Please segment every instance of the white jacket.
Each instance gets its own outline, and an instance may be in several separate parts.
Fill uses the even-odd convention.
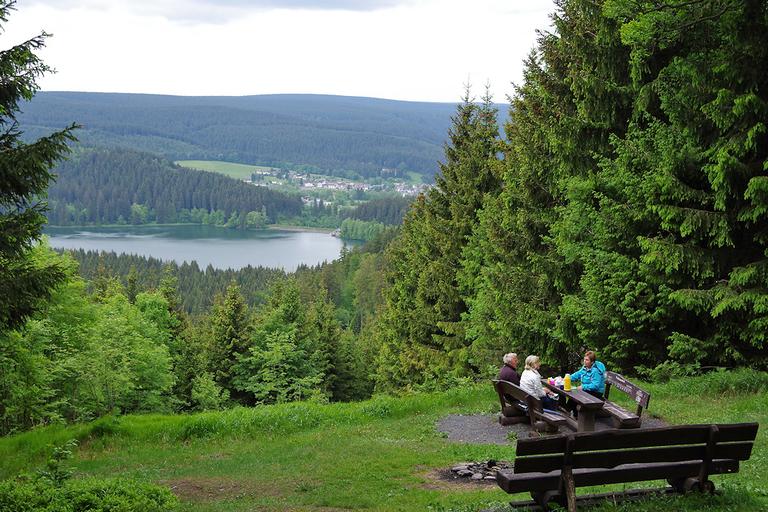
[[[539,398],[545,397],[545,393],[541,381],[541,377],[537,370],[531,370],[527,369],[522,372],[520,383],[520,388],[529,394]]]

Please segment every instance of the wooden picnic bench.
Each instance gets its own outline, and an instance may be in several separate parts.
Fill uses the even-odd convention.
[[[587,432],[595,430],[595,419],[597,414],[603,410],[604,405],[604,401],[582,390],[575,387],[569,391],[566,391],[548,383],[546,379],[542,379],[542,385],[558,395],[560,402],[564,404],[569,400],[576,404],[577,410],[579,411],[578,420],[574,420],[568,415],[566,419],[568,426],[573,430],[580,432]]]
[[[566,506],[569,512],[576,512],[576,487],[654,480],[667,480],[671,487],[655,490],[665,492],[714,491],[714,485],[709,479],[709,475],[739,472],[739,461],[749,459],[758,429],[758,423],[711,425],[684,425],[651,429],[611,430],[518,440],[513,470],[497,472],[497,484],[508,493],[530,492],[535,504],[547,510],[550,502]],[[614,498],[629,497],[642,491],[626,491],[619,493],[609,493]],[[603,498],[609,494],[580,496],[579,501],[594,500],[596,496]],[[512,502],[513,507],[530,505],[530,502]]]
[[[518,386],[510,382],[502,380],[493,380],[494,387],[498,394],[501,405],[501,414],[498,421],[503,425],[508,425],[518,423],[529,422],[533,428],[540,431],[545,430],[555,433],[561,425],[569,425],[567,417],[560,411],[545,410],[540,399],[529,394]]]
[[[606,371],[605,378],[605,402],[602,409],[612,417],[616,428],[638,428],[641,424],[641,417],[643,409],[647,409],[649,404],[650,394],[637,386],[618,373]],[[612,387],[628,395],[638,405],[635,413],[628,411],[617,404],[609,400],[609,394]]]

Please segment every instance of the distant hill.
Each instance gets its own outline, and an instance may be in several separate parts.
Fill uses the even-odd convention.
[[[30,103],[22,105],[23,112],[18,121],[28,137],[39,136],[72,122],[79,122],[84,127],[77,134],[83,145],[121,147],[150,152],[175,160],[188,159],[210,159],[271,166],[308,166],[327,171],[350,170],[368,176],[376,175],[384,168],[412,171],[430,177],[437,171],[437,162],[443,158],[443,145],[456,105],[447,103],[408,102],[368,98],[314,95],[272,95],[233,97],[189,97],[107,93],[39,92]]]
[[[76,152],[70,159],[61,162],[54,170],[58,178],[49,188],[49,222],[54,225],[108,224],[126,222],[142,224],[148,222],[195,222],[190,217],[192,210],[198,210],[197,214],[216,212],[218,219],[209,219],[210,224],[224,224],[233,213],[243,218],[237,222],[242,225],[248,212],[263,212],[268,222],[274,223],[280,217],[300,216],[302,209],[301,199],[262,187],[253,186],[216,173],[183,169],[164,159],[148,153],[121,149],[103,148]]]

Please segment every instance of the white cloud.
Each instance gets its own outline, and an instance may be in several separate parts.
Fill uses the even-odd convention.
[[[535,29],[547,27],[551,0],[538,2],[535,8],[515,6],[504,0],[423,0],[407,2],[370,1],[363,4],[383,7],[375,10],[299,9],[298,4],[320,4],[296,0],[287,8],[267,8],[269,1],[255,2],[263,8],[254,9],[237,7],[245,2],[230,0],[224,3],[240,13],[234,17],[223,16],[217,1],[215,22],[202,22],[195,16],[169,16],[161,12],[141,12],[135,8],[145,0],[129,3],[95,0],[73,3],[37,0],[36,5],[24,4],[10,18],[1,46],[44,30],[55,33],[42,55],[59,72],[40,81],[45,90],[73,90],[156,93],[192,95],[236,95],[278,93],[314,93],[352,95],[428,101],[457,101],[468,78],[478,87],[490,80],[497,102],[511,91],[510,81],[520,81],[523,59],[535,43]],[[152,3],[166,7],[176,4],[168,0]],[[339,5],[348,0],[341,0],[328,4]]]
[[[262,10],[285,9],[295,9],[325,11],[329,10],[372,11],[410,3],[417,0],[136,0],[128,2],[121,0],[30,0],[27,5],[40,5],[64,10],[81,9],[109,11],[121,9],[140,16],[159,15],[175,21],[194,22],[222,22],[237,18],[247,13]]]

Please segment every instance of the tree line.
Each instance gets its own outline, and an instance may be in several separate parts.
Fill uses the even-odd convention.
[[[359,204],[355,208],[341,210],[335,205],[325,205],[322,199],[317,199],[305,208],[299,196],[289,195],[260,186],[254,186],[219,174],[181,168],[160,157],[131,150],[102,148],[81,151],[55,168],[56,180],[49,188],[47,217],[50,224],[59,225],[178,223],[206,224],[238,229],[263,228],[276,222],[299,223],[306,226],[336,228],[347,217],[387,224],[399,224],[410,202],[408,198],[392,197],[377,199]]]
[[[210,309],[214,297],[223,293],[233,281],[238,285],[248,305],[252,307],[264,302],[270,286],[276,279],[285,277],[285,272],[281,269],[247,266],[240,269],[216,269],[210,265],[201,269],[194,260],[180,264],[160,260],[156,258],[136,255],[94,251],[78,249],[66,251],[78,264],[78,273],[89,285],[88,289],[92,291],[96,283],[105,278],[116,278],[122,283],[128,298],[132,300],[139,290],[150,290],[158,288],[165,274],[169,272],[176,277],[181,308],[188,314],[200,314]]]
[[[348,213],[348,217],[362,221],[375,222],[388,225],[397,225],[401,224],[414,198],[399,197],[389,197],[371,200],[358,205],[355,209]]]
[[[72,158],[61,162],[54,170],[58,178],[49,190],[50,209],[48,219],[50,223],[58,225],[93,223],[100,224],[129,224],[190,222],[239,227],[258,227],[277,222],[278,218],[299,216],[302,212],[302,199],[262,187],[257,187],[214,173],[183,169],[157,156],[124,149],[93,149],[80,152]]]
[[[301,95],[234,97],[181,97],[125,94],[42,92],[24,106],[23,123],[32,127],[30,134],[36,136],[71,119],[76,119],[84,125],[78,136],[84,146],[130,148],[156,154],[172,160],[220,160],[301,170],[314,170],[339,174],[353,173],[368,177],[380,176],[383,169],[420,172],[429,181],[434,173],[434,163],[440,156],[441,146],[452,108],[451,104],[406,102],[360,98]]]

